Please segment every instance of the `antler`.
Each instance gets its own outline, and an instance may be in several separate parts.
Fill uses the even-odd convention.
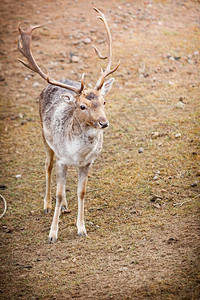
[[[21,23],[19,23],[18,28],[18,30],[20,34],[18,41],[18,49],[22,54],[28,60],[28,64],[20,59],[18,59],[22,64],[33,71],[37,73],[50,84],[74,91],[77,94],[81,94],[84,88],[84,73],[83,73],[81,81],[81,87],[77,88],[73,86],[65,84],[55,80],[54,79],[49,77],[49,75],[44,73],[37,64],[31,52],[31,45],[32,31],[42,26],[43,25],[39,25],[31,27],[24,31],[21,27]]]
[[[106,19],[104,15],[99,9],[95,8],[93,9],[98,12],[101,15],[96,17],[101,20],[102,20],[105,26],[107,34],[108,52],[107,56],[103,56],[97,48],[93,45],[92,45],[97,55],[100,59],[107,59],[108,57],[108,62],[107,66],[105,70],[101,69],[101,75],[97,82],[95,86],[95,89],[98,90],[103,86],[104,81],[107,76],[111,74],[117,70],[120,64],[120,60],[118,63],[116,67],[111,70],[112,56],[112,40],[110,30]]]

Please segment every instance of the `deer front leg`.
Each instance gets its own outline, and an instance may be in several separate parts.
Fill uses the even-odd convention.
[[[51,176],[53,165],[53,161],[54,153],[52,149],[50,148],[46,142],[44,137],[43,136],[45,149],[46,155],[46,191],[44,201],[44,212],[46,213],[50,213],[52,208],[51,197]]]
[[[58,230],[59,217],[61,209],[62,204],[66,202],[65,189],[66,178],[67,172],[67,166],[62,164],[58,161],[57,163],[56,161],[56,168],[57,184],[56,201],[56,205],[54,213],[53,220],[50,231],[49,236],[49,242],[52,243],[56,242],[57,238]]]
[[[86,188],[86,186],[88,178],[88,174],[90,165],[87,165],[87,166],[79,168],[79,175],[77,195],[78,197],[78,214],[77,221],[78,235],[81,236],[87,236],[87,233],[85,228],[84,217],[84,199]]]

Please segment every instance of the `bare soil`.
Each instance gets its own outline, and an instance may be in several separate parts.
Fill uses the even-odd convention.
[[[200,41],[200,10],[199,1],[129,1],[117,0],[106,1],[30,0],[24,1],[2,0],[0,7],[1,18],[0,59],[1,112],[0,116],[1,134],[1,158],[0,193],[7,199],[8,210],[0,222],[1,242],[1,262],[0,299],[156,299],[183,300],[199,299],[199,232],[200,162],[199,137],[200,121],[199,87]],[[37,24],[45,24],[33,34],[32,50],[39,65],[56,79],[65,78],[80,80],[81,74],[86,72],[86,84],[94,85],[99,75],[101,64],[96,58],[90,43],[84,43],[84,39],[89,37],[102,51],[106,52],[105,32],[102,24],[96,18],[93,6],[100,8],[107,17],[113,35],[113,66],[121,59],[121,65],[115,76],[116,83],[107,99],[107,115],[111,125],[105,132],[103,153],[95,163],[89,179],[86,198],[86,218],[87,238],[78,238],[76,229],[77,203],[76,194],[77,170],[72,168],[68,176],[67,193],[71,213],[61,216],[58,242],[50,245],[47,241],[53,215],[43,215],[43,200],[45,188],[44,154],[38,111],[38,97],[46,83],[36,74],[25,68],[16,59],[21,57],[16,48],[18,38],[17,25],[21,20],[24,28]],[[79,63],[71,63],[71,55],[79,55]],[[53,194],[55,195],[55,176],[54,172]],[[2,213],[3,207],[2,201],[0,207]]]

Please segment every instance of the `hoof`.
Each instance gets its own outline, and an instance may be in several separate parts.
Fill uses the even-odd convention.
[[[71,210],[68,209],[67,206],[66,207],[65,205],[61,207],[61,213],[71,213]]]
[[[86,231],[81,231],[83,232],[78,232],[78,236],[83,237],[87,237],[88,236]]]
[[[56,237],[49,237],[48,242],[50,244],[55,243],[57,239]]]
[[[47,214],[51,213],[51,208],[46,208],[48,209],[44,209],[44,213]]]

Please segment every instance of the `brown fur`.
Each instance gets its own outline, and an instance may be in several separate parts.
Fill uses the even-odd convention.
[[[18,49],[28,61],[28,64],[20,60],[21,63],[38,74],[50,84],[41,94],[39,108],[46,154],[46,194],[44,200],[44,209],[46,213],[50,211],[51,207],[51,174],[53,163],[53,156],[56,156],[57,193],[55,210],[50,232],[49,237],[49,242],[55,242],[57,238],[60,211],[64,205],[67,209],[67,203],[65,195],[65,184],[68,166],[75,166],[79,168],[78,195],[78,213],[77,222],[78,234],[82,236],[86,235],[84,219],[84,198],[89,169],[92,164],[99,154],[102,148],[103,140],[103,134],[102,129],[108,127],[109,123],[104,112],[104,106],[105,102],[103,96],[109,92],[114,80],[113,78],[105,82],[105,78],[117,70],[119,63],[115,68],[111,70],[112,47],[111,42],[111,34],[104,14],[98,8],[93,9],[101,15],[98,17],[102,20],[106,28],[108,45],[108,53],[106,57],[109,61],[105,71],[101,70],[101,75],[94,88],[95,89],[86,89],[84,83],[84,72],[80,83],[69,80],[62,80],[58,81],[51,78],[40,69],[33,57],[30,48],[32,31],[41,26],[33,26],[24,31],[19,24],[18,29],[20,35],[18,41]],[[94,46],[97,56],[103,58],[99,50]]]
[[[88,100],[97,99],[98,99],[98,97],[94,92],[90,92],[90,93],[86,95],[86,97]]]
[[[96,91],[91,89],[86,89],[79,95],[74,95],[73,93],[62,88],[50,85],[41,93],[40,100],[40,114],[43,131],[43,136],[47,158],[46,169],[46,195],[44,201],[44,208],[45,212],[49,212],[52,206],[51,201],[51,193],[50,189],[51,181],[51,174],[53,162],[53,156],[55,152],[57,165],[56,169],[57,177],[57,201],[49,237],[49,242],[55,242],[57,238],[60,209],[67,209],[67,203],[65,193],[65,179],[67,172],[67,166],[73,165],[79,167],[78,200],[78,216],[77,220],[78,234],[82,236],[86,235],[86,231],[84,221],[84,199],[86,188],[88,172],[91,165],[102,149],[103,135],[102,128],[107,127],[108,123],[104,110],[104,106],[105,101],[100,91]],[[78,83],[66,80],[66,82],[76,86]],[[84,105],[85,109],[80,109]]]

